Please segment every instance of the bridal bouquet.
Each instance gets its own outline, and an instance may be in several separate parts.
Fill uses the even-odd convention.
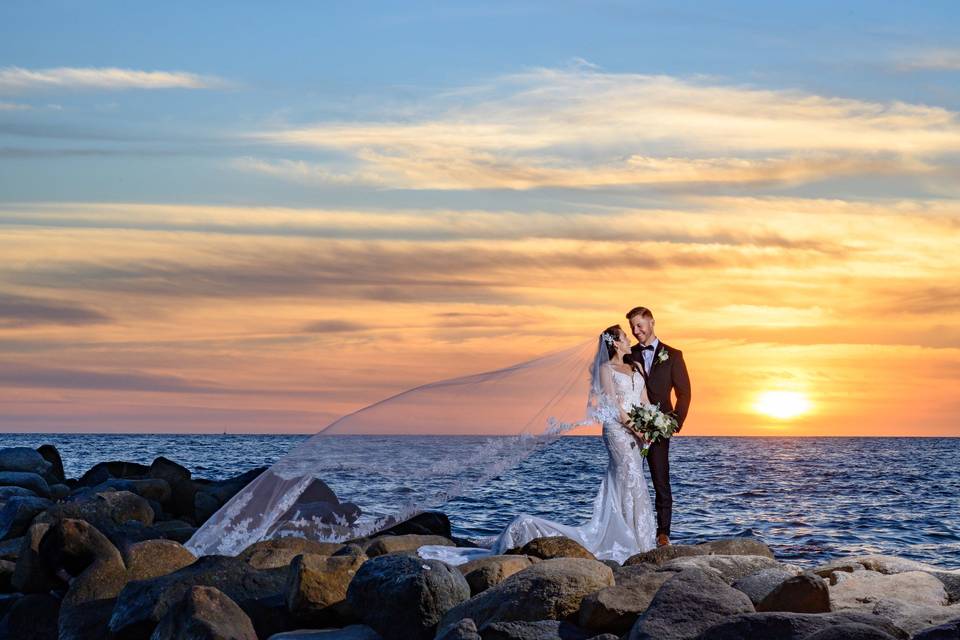
[[[644,445],[640,455],[647,456],[651,445],[662,438],[670,438],[679,426],[675,416],[660,410],[659,405],[650,404],[640,406],[634,405],[628,413],[629,420],[626,426],[644,438]]]

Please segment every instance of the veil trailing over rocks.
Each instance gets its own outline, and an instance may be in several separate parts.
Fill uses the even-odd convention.
[[[518,464],[530,454],[574,427],[592,424],[603,415],[606,404],[599,385],[599,363],[607,361],[605,343],[601,338],[495,371],[434,382],[403,392],[340,418],[293,449],[233,497],[195,532],[185,546],[196,555],[211,554],[235,555],[256,541],[287,536],[298,536],[321,541],[340,542],[369,535],[399,523],[426,509],[434,508]]]

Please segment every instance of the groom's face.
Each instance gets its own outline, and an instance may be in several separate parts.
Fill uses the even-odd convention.
[[[641,344],[646,345],[652,340],[655,335],[654,330],[655,320],[639,314],[629,320],[632,332],[634,336]]]

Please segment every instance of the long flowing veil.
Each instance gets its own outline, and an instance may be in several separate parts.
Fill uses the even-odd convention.
[[[224,504],[184,545],[196,555],[209,554],[235,555],[256,541],[286,536],[298,536],[321,541],[339,542],[369,535],[403,521],[424,510],[434,508],[518,464],[531,453],[575,427],[594,423],[605,414],[598,364],[607,360],[605,343],[602,337],[499,370],[429,383],[390,397],[340,418],[294,448]]]

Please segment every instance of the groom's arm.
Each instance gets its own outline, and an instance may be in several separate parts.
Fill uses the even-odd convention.
[[[690,381],[686,366],[681,351],[676,351],[676,360],[671,368],[672,385],[676,394],[676,398],[675,411],[679,427],[683,425],[688,412],[691,400],[691,388]]]

